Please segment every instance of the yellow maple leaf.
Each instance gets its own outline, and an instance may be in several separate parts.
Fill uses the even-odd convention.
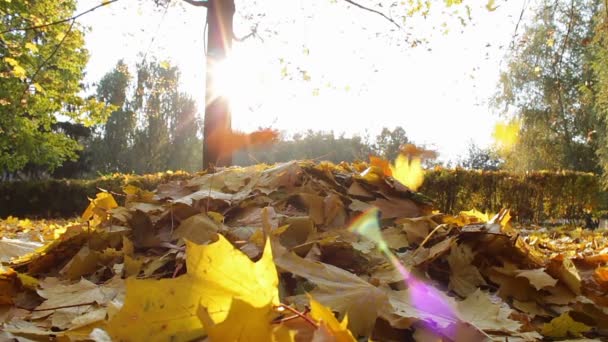
[[[151,280],[127,279],[126,288],[127,293],[124,306],[108,323],[108,331],[114,340],[159,340],[188,341],[204,335],[203,325],[198,316],[199,308],[203,307],[209,314],[210,320],[214,323],[223,322],[229,314],[230,308],[234,300],[240,300],[256,308],[279,304],[278,295],[278,278],[269,242],[267,242],[261,259],[254,263],[244,254],[235,248],[222,236],[218,234],[218,241],[209,245],[197,245],[188,241],[186,247],[186,262],[188,273],[177,278],[171,279]]]
[[[580,337],[583,332],[588,332],[592,328],[584,324],[576,321],[566,312],[547,323],[543,327],[541,333],[545,336],[557,338],[561,338],[569,336]]]
[[[308,294],[310,305],[312,318],[321,324],[333,338],[332,341],[339,342],[345,342],[356,341],[352,334],[348,329],[348,319],[346,315],[340,323],[331,310],[315,300]]]
[[[203,323],[208,336],[211,341],[232,341],[236,342],[253,341],[266,341],[287,342],[294,341],[295,333],[286,333],[282,330],[286,328],[281,325],[273,324],[272,321],[277,315],[271,302],[261,307],[256,307],[245,301],[235,298],[232,302],[226,319],[218,324],[214,323],[208,311],[202,307],[198,313],[199,317]]]
[[[118,205],[112,195],[106,192],[101,192],[96,195],[96,198],[91,200],[91,202],[87,208],[82,215],[82,219],[86,221],[90,219],[95,215],[103,217],[106,215],[108,210],[118,207]]]

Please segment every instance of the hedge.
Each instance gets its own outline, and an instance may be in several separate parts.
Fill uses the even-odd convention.
[[[596,174],[567,171],[553,172],[542,171],[517,174],[501,171],[485,171],[436,168],[427,172],[424,183],[420,191],[434,200],[438,209],[445,213],[456,213],[462,210],[475,209],[486,212],[498,212],[502,207],[510,208],[515,219],[519,221],[544,222],[549,219],[564,219],[573,220],[585,218],[589,212],[597,213],[608,208],[608,195],[601,190],[600,179]],[[141,176],[117,174],[92,180],[49,180],[0,183],[0,218],[9,216],[46,218],[59,217],[71,217],[79,215],[88,204],[88,197],[93,197],[101,189],[120,193],[125,185],[132,184],[144,189],[153,190],[159,184],[173,180],[190,178],[192,175],[184,172],[169,172]]]
[[[515,174],[503,171],[487,171],[458,169],[442,169],[438,168],[426,174],[425,181],[420,191],[435,200],[437,206],[442,212],[453,213],[474,208],[481,211],[497,213],[501,208],[509,208],[515,219],[521,222],[533,222],[538,223],[553,219],[579,220],[587,217],[592,213],[597,216],[601,210],[605,210],[607,206],[606,193],[602,190],[600,177],[596,174],[570,171],[538,171]]]
[[[122,187],[131,184],[147,190],[153,190],[159,184],[175,180],[191,178],[190,174],[181,172],[169,172],[145,175],[115,174],[90,180],[70,179],[55,179],[30,181],[0,182],[0,218],[4,218],[10,215],[19,217],[42,218],[70,217],[79,216],[89,203],[88,198],[93,198],[102,189],[122,194]]]

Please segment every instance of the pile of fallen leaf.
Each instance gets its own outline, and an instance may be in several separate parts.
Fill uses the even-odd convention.
[[[296,161],[277,165],[227,169],[161,185],[154,193],[129,186],[121,194],[99,193],[79,221],[38,229],[13,218],[0,223],[2,263],[0,270],[0,338],[17,340],[172,341],[208,340],[217,341],[349,341],[370,339],[377,341],[503,341],[580,338],[600,340],[608,337],[608,235],[605,231],[525,229],[512,227],[506,210],[490,218],[473,210],[453,217],[435,212],[430,200],[395,181],[380,167],[363,164],[333,164]],[[124,196],[124,206],[118,206],[115,197]]]

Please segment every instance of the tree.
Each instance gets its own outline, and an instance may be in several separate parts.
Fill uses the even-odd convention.
[[[503,163],[496,152],[490,148],[481,148],[475,144],[471,142],[468,147],[467,155],[463,159],[458,162],[458,165],[464,168],[470,169],[481,170],[499,170]]]
[[[339,136],[335,136],[333,132],[327,132],[308,130],[308,131],[296,134],[290,139],[284,139],[262,149],[251,148],[236,153],[234,159],[236,165],[249,165],[257,163],[270,163],[283,162],[296,159],[309,159],[329,161],[336,163],[344,161],[351,162],[358,160],[367,160],[372,148],[361,136],[346,137],[343,135]]]
[[[499,91],[495,98],[496,104],[504,109],[505,113],[515,113],[521,120],[520,138],[514,150],[505,157],[506,167],[519,170],[538,169],[568,169],[588,171],[597,170],[597,159],[595,153],[597,146],[597,140],[592,138],[597,122],[593,109],[593,102],[589,95],[593,77],[587,45],[593,34],[593,18],[598,9],[599,0],[561,0],[555,1],[543,0],[539,5],[532,20],[509,61],[507,70],[501,74]]]
[[[596,25],[594,31],[594,37],[591,46],[592,62],[591,66],[595,76],[592,85],[594,96],[594,107],[599,123],[595,136],[598,142],[598,154],[601,166],[604,172],[604,181],[608,180],[608,19],[607,6],[605,2],[598,12],[596,19]]]
[[[128,171],[132,166],[130,149],[133,145],[136,125],[136,117],[127,100],[128,95],[127,93],[132,77],[126,65],[121,59],[112,71],[103,76],[98,85],[97,90],[97,98],[101,101],[116,108],[111,114],[105,124],[99,126],[96,139],[92,146],[94,157],[95,170],[104,173],[111,172]]]
[[[102,78],[97,89],[97,95],[100,100],[115,108],[106,123],[95,128],[95,137],[90,146],[97,172],[128,172],[147,173],[170,169],[182,169],[195,172],[200,166],[200,124],[196,116],[197,111],[194,101],[188,96],[178,91],[180,71],[166,62],[158,62],[154,60],[150,62],[142,62],[137,65],[136,75],[133,79],[126,65],[120,60],[116,67]]]
[[[410,142],[408,138],[404,129],[400,126],[399,126],[391,130],[385,127],[382,130],[376,137],[376,140],[374,146],[374,152],[385,159],[390,160],[394,160],[400,152],[400,147]]]
[[[22,169],[28,164],[52,170],[61,165],[64,161],[77,158],[76,152],[82,148],[77,141],[59,131],[53,129],[60,117],[67,118],[74,123],[90,124],[103,121],[108,113],[95,99],[85,99],[80,95],[84,88],[81,83],[88,58],[88,53],[84,46],[83,28],[73,20],[62,20],[72,16],[76,6],[76,0],[55,1],[51,0],[22,1],[2,1],[0,7],[0,55],[2,59],[0,66],[0,169],[11,171]]]

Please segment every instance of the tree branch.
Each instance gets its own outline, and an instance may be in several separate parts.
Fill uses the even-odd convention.
[[[101,7],[106,6],[112,3],[119,1],[120,0],[109,0],[102,3],[89,9],[74,16],[49,23],[40,25],[21,28],[14,28],[10,29],[0,32],[0,34],[3,34],[16,31],[25,31],[37,29],[59,24],[74,20]]]
[[[399,28],[400,30],[401,26],[391,18],[385,14],[381,12],[371,8],[367,7],[364,6],[351,0],[342,0],[354,6],[364,10],[367,11],[374,13],[381,16],[393,24],[398,28]]]
[[[208,1],[204,1],[188,0],[182,0],[184,1],[191,5],[199,7],[208,7]]]

